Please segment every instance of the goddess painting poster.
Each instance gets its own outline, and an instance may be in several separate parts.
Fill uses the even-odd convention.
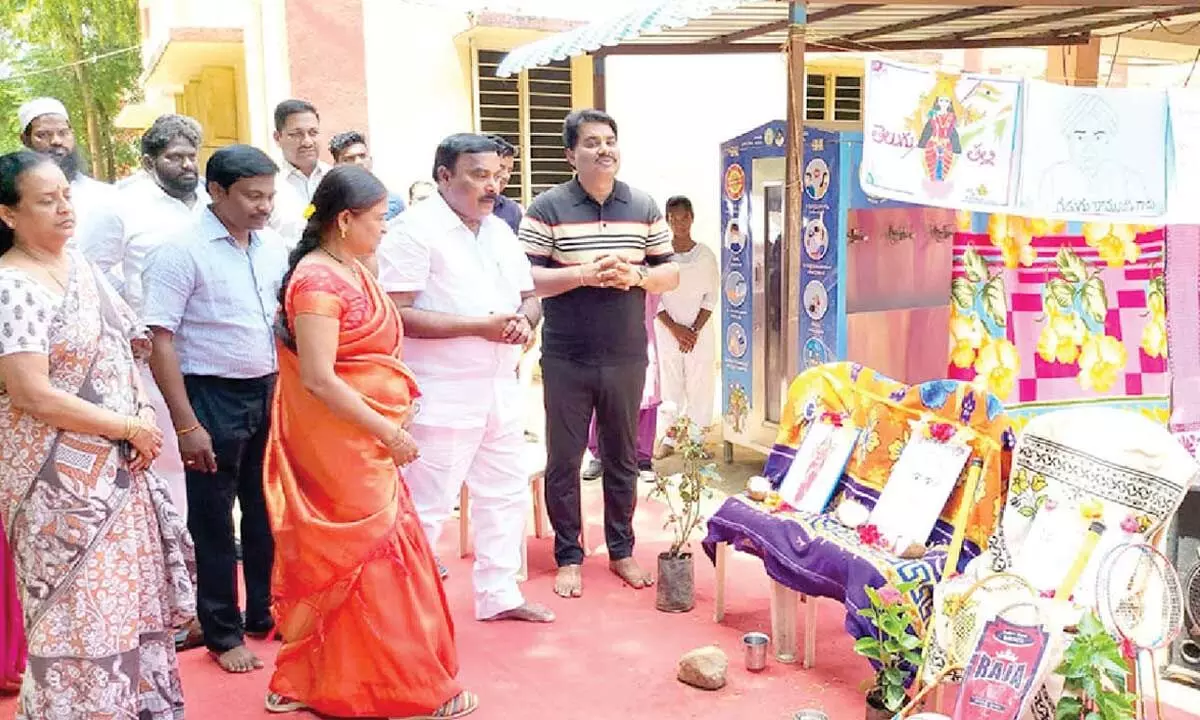
[[[1014,147],[1022,87],[1020,80],[966,73],[952,74],[873,57],[867,62],[863,150],[860,179],[864,191],[869,195],[929,206],[991,210],[1004,206],[1014,200]]]

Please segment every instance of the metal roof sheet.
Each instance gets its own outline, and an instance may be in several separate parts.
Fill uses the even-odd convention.
[[[1070,0],[1008,0],[1008,4],[972,5],[952,0],[943,4],[894,2],[881,3],[809,2],[807,9],[806,44],[814,51],[872,51],[967,48],[972,47],[1071,44],[1085,42],[1092,36],[1114,34],[1135,29],[1149,29],[1166,22],[1200,18],[1200,5],[1148,0],[1136,5],[1120,5],[1121,0],[1093,0],[1093,4],[1070,4]],[[615,17],[574,28],[513,49],[496,71],[502,78],[533,67],[587,53],[620,54],[653,51],[707,53],[777,50],[787,38],[787,0],[647,0],[645,5]]]

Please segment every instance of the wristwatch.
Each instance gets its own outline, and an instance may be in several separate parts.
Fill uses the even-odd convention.
[[[638,279],[635,286],[640,288],[644,286],[649,276],[649,269],[644,265],[639,265],[635,268],[638,275]]]

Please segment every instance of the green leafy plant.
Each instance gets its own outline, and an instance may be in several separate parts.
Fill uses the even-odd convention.
[[[670,477],[658,477],[650,496],[661,498],[669,509],[664,527],[671,527],[675,536],[667,555],[671,557],[682,556],[691,536],[703,520],[701,513],[701,501],[714,495],[711,485],[719,479],[716,467],[702,442],[697,442],[693,436],[694,425],[687,417],[680,417],[666,433],[675,441],[675,450],[683,458],[683,469],[677,486],[673,486]]]
[[[1054,671],[1064,677],[1064,692],[1056,707],[1056,720],[1134,720],[1135,695],[1126,691],[1129,667],[1120,645],[1104,627],[1094,613],[1089,613],[1082,618],[1074,638],[1065,651],[1062,663]]]
[[[868,689],[867,698],[877,706],[890,712],[898,712],[907,700],[906,685],[914,669],[921,664],[921,640],[913,630],[913,608],[903,599],[918,586],[918,582],[904,582],[878,589],[868,586],[864,587],[870,601],[870,607],[859,609],[858,614],[871,621],[875,634],[858,640],[855,644],[854,651],[874,662],[877,667],[873,685]]]

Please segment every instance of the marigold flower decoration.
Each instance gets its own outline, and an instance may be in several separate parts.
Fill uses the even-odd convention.
[[[844,421],[843,416],[839,413],[827,411],[821,415],[821,421],[822,423],[831,425],[835,427],[843,427]]]
[[[940,443],[945,444],[950,442],[956,434],[956,429],[952,424],[946,423],[932,423],[926,427],[926,433],[928,437]]]
[[[867,523],[857,527],[856,529],[860,543],[868,547],[883,548],[886,544],[877,526],[871,523]]]
[[[303,212],[303,216],[305,220],[309,219],[314,215],[316,210],[315,206],[311,203],[305,207]]]

